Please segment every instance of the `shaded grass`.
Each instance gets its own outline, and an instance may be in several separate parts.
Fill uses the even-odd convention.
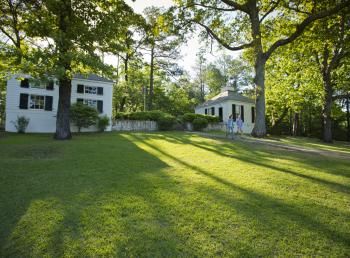
[[[56,142],[46,135],[8,135],[0,141],[0,256],[17,257],[60,256],[102,256],[137,257],[218,256],[253,257],[260,256],[329,256],[346,257],[350,251],[350,206],[350,161],[282,150],[262,145],[255,146],[249,143],[220,141],[182,133],[141,133],[129,134],[107,133],[80,135],[67,142]]]

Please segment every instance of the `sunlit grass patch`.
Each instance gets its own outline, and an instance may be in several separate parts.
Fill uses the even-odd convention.
[[[291,152],[265,145],[210,139],[179,132],[163,133],[129,133],[82,134],[67,142],[57,142],[47,135],[8,135],[0,141],[0,151],[4,156],[0,160],[0,256],[17,257],[63,256],[76,257],[116,256],[123,257],[235,256],[240,257],[275,256],[329,256],[346,257],[349,252],[350,212],[350,161],[312,154]],[[38,150],[40,159],[26,154],[28,149]],[[46,157],[41,154],[47,152],[51,154]]]

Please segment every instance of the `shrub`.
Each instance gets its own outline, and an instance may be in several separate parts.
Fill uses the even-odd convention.
[[[17,117],[16,121],[12,121],[12,122],[14,125],[18,133],[25,133],[25,131],[28,125],[29,125],[30,119],[25,117],[26,116],[17,116]]]
[[[174,124],[176,120],[172,115],[167,114],[165,115],[161,115],[163,116],[159,117],[157,122],[159,130],[163,130],[163,131],[167,130],[171,130],[172,129]]]
[[[105,115],[103,116],[98,117],[97,126],[100,132],[104,132],[106,129],[110,124],[110,120],[108,116]]]
[[[220,118],[216,116],[206,115],[190,113],[187,113],[182,116],[183,123],[184,122],[194,123],[192,122],[197,118],[202,118],[206,119],[208,123],[216,123],[220,122]]]
[[[142,111],[130,113],[122,113],[120,112],[116,114],[115,118],[117,119],[138,120],[143,120],[143,121],[147,120],[152,121],[156,121],[160,130],[168,130],[172,129],[173,126],[176,121],[175,117],[167,113],[161,111],[155,110],[153,111]]]
[[[154,121],[158,121],[159,118],[168,113],[163,113],[165,112],[154,110],[156,111],[141,111],[129,113],[118,112],[115,116],[115,119],[119,119],[136,120],[140,120],[144,121],[147,120]]]
[[[82,128],[86,128],[93,125],[97,125],[96,124],[98,117],[98,113],[96,109],[92,107],[85,105],[81,103],[76,103],[71,106],[70,111],[70,118],[73,123],[78,127],[78,132],[80,132]]]
[[[204,118],[200,117],[195,118],[192,122],[193,128],[196,131],[200,131],[206,127],[207,127],[208,123],[208,120]]]

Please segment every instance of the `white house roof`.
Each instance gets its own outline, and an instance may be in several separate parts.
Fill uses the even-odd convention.
[[[75,79],[82,79],[95,81],[99,81],[104,82],[113,83],[113,81],[108,79],[95,74],[90,74],[86,75],[80,74],[76,74],[72,77]]]
[[[197,106],[197,108],[201,107],[205,107],[219,103],[229,100],[232,100],[247,103],[253,103],[254,105],[255,101],[253,99],[246,97],[232,90],[226,90],[224,91],[203,103],[201,105]]]

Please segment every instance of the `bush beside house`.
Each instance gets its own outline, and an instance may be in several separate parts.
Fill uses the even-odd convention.
[[[86,128],[91,126],[96,125],[98,118],[98,113],[96,109],[87,105],[85,105],[81,103],[74,103],[70,108],[70,118],[73,123],[77,126],[78,130],[78,132],[81,132],[81,128]]]

